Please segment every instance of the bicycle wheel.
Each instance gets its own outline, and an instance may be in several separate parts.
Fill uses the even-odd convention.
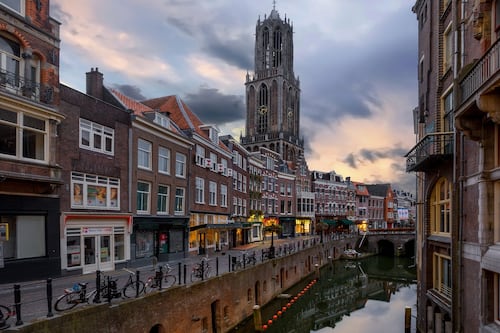
[[[54,307],[56,311],[63,311],[68,310],[73,308],[78,304],[80,303],[80,292],[78,291],[74,291],[76,292],[71,292],[66,294],[59,297],[55,303]]]
[[[0,318],[3,318],[3,320],[7,320],[11,316],[12,312],[9,307],[2,305],[0,305],[0,311],[1,315]]]
[[[205,278],[210,278],[212,274],[210,267],[207,267],[205,271]]]
[[[166,275],[164,279],[164,282],[165,288],[168,288],[174,285],[176,281],[176,277],[173,275]]]
[[[127,284],[122,290],[122,295],[126,298],[132,298],[137,296],[135,295],[140,295],[144,293],[145,291],[145,283],[139,280],[138,283],[138,290],[136,285],[136,281],[133,281]]]

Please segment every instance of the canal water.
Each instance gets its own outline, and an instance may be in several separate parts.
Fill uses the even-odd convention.
[[[398,333],[405,332],[405,310],[408,306],[411,310],[411,332],[415,332],[416,298],[416,276],[415,267],[411,258],[375,256],[356,261],[338,260],[324,266],[320,271],[301,282],[261,309],[263,324],[266,332],[273,333],[317,333],[344,333],[365,332]],[[230,333],[255,333],[253,318],[249,318]]]

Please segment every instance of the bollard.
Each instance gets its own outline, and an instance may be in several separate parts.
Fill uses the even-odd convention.
[[[314,266],[315,266],[316,277],[318,281],[320,277],[319,264],[316,263]]]
[[[107,276],[106,287],[106,295],[108,303],[109,304],[111,304],[112,295],[111,282],[111,277],[109,276]]]
[[[97,292],[93,301],[95,302],[93,303],[99,303],[101,302],[100,298],[101,294],[101,272],[102,271],[98,270],[96,272],[96,286]]]
[[[139,288],[140,276],[140,272],[138,269],[136,272],[136,279],[135,283],[136,291],[136,298],[140,297],[139,296]]]
[[[219,257],[216,257],[216,274],[214,275],[218,276],[219,274]]]
[[[262,318],[260,306],[256,304],[256,305],[253,306],[253,310],[254,326],[255,331],[262,331]]]
[[[410,333],[411,331],[411,307],[407,306],[405,308],[405,333]]]
[[[184,275],[184,285],[186,285],[187,268],[187,266],[185,263],[184,265],[183,271]]]
[[[21,285],[18,284],[14,285],[14,298],[16,313],[16,326],[19,326],[23,324],[23,322],[21,319],[21,293],[20,286]]]
[[[52,307],[53,294],[52,285],[52,279],[48,277],[46,287],[47,298],[47,302],[48,310],[47,317],[51,317],[53,316]]]
[[[228,256],[228,268],[229,266],[228,270],[229,272],[234,271],[234,265],[232,263],[232,258],[230,254]]]
[[[163,271],[163,267],[161,266],[160,265],[159,273],[157,275],[157,280],[156,282],[159,287],[159,290],[162,290]]]
[[[178,264],[178,284],[181,285],[181,269],[182,265],[180,261]]]

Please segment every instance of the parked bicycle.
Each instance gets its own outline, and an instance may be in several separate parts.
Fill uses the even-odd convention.
[[[148,278],[145,283],[145,288],[147,294],[157,289],[166,288],[171,287],[176,282],[176,278],[172,273],[171,275],[172,269],[168,263],[162,266],[161,266],[159,270],[154,272],[156,273]]]
[[[79,304],[85,303],[89,304],[89,303],[94,301],[97,293],[97,288],[87,293],[87,287],[88,283],[78,283],[71,288],[67,288],[64,290],[64,294],[59,297],[56,301],[54,307],[56,311],[65,311],[73,308]]]
[[[209,278],[211,275],[211,270],[209,265],[208,258],[202,258],[202,260],[198,263],[194,265],[191,274],[191,281],[195,281],[200,279],[203,280]]]
[[[132,271],[125,268],[122,269],[130,273],[127,281],[125,285],[123,286],[122,291],[122,296],[126,298],[138,297],[140,295],[144,293],[145,293],[146,288],[145,287],[145,283],[137,278],[136,273]]]
[[[244,252],[243,255],[245,265],[255,265],[257,262],[256,254],[254,250],[252,253]]]
[[[10,308],[9,307],[4,305],[0,305],[0,330],[6,329],[7,328],[11,326],[6,323],[9,318],[15,315],[15,310]]]

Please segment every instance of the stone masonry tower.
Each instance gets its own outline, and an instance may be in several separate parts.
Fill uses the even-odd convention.
[[[287,19],[282,20],[274,6],[268,18],[264,15],[264,20],[258,19],[256,27],[255,40],[255,71],[253,75],[247,74],[246,81],[246,136],[241,138],[242,143],[250,152],[257,151],[262,146],[280,154],[282,159],[291,163],[292,169],[303,156],[303,140],[299,138],[300,96],[299,80],[295,77],[293,69],[293,27]]]

